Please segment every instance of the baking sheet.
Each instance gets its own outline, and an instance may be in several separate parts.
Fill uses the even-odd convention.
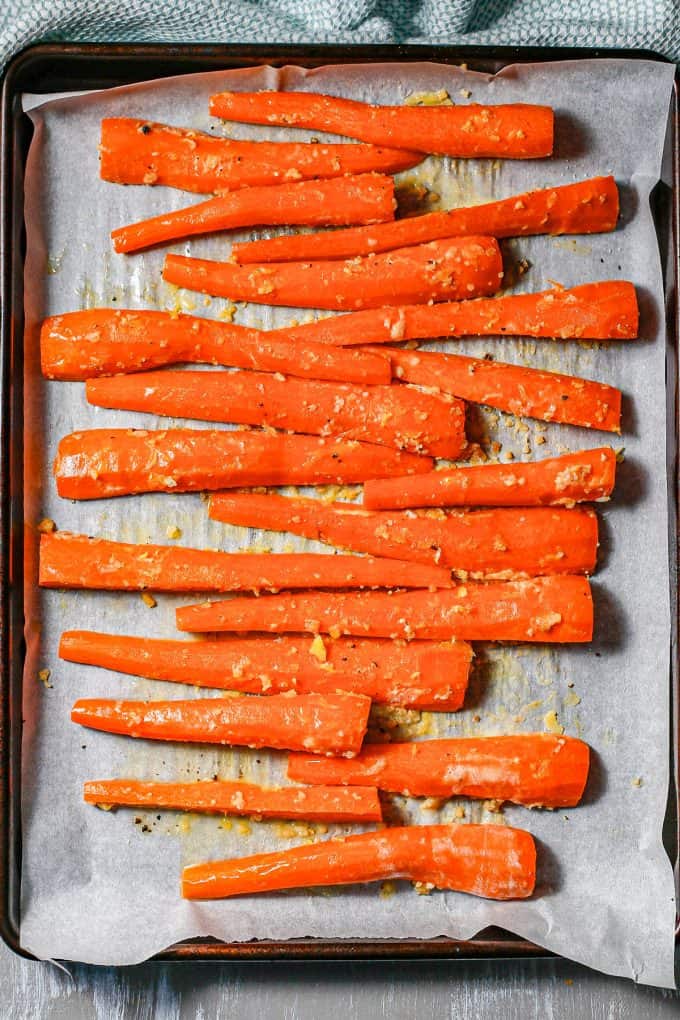
[[[22,805],[23,825],[21,944],[37,956],[130,965],[181,939],[208,934],[230,941],[318,936],[326,939],[468,937],[492,923],[600,970],[657,985],[673,985],[674,882],[661,837],[668,782],[669,615],[664,306],[658,246],[648,196],[659,177],[673,75],[673,66],[644,61],[595,60],[509,67],[494,77],[434,64],[244,70],[190,76],[51,101],[25,97],[36,127],[27,169],[26,352],[26,636]],[[349,830],[342,826],[307,826],[131,811],[102,812],[81,803],[82,782],[105,777],[282,779],[285,756],[269,752],[183,748],[80,730],[68,721],[72,701],[83,696],[184,698],[192,690],[59,662],[57,650],[61,630],[85,626],[112,632],[174,637],[174,608],[187,597],[159,596],[152,610],[135,594],[38,592],[35,522],[50,516],[60,528],[128,541],[169,542],[166,529],[181,528],[180,545],[237,549],[330,551],[310,541],[211,523],[199,495],[155,495],[79,504],[57,499],[49,469],[60,436],[82,427],[168,425],[168,419],[87,407],[82,384],[46,383],[39,376],[38,327],[43,316],[98,305],[175,309],[270,328],[310,314],[213,300],[163,284],[160,272],[166,249],[130,257],[113,254],[107,237],[113,227],[196,200],[172,189],[121,187],[98,180],[98,123],[104,115],[138,116],[238,137],[311,137],[311,132],[221,124],[207,116],[207,98],[214,90],[279,86],[328,92],[381,102],[402,102],[409,93],[447,90],[454,102],[544,102],[557,108],[557,148],[553,160],[522,162],[430,160],[399,177],[402,184],[426,184],[434,209],[612,172],[622,187],[623,225],[615,234],[580,238],[530,238],[508,243],[508,256],[516,266],[525,258],[531,266],[516,282],[517,291],[610,278],[632,279],[638,287],[643,315],[641,341],[627,344],[467,340],[448,347],[580,374],[618,385],[625,393],[624,461],[614,501],[602,508],[601,566],[595,580],[596,638],[592,645],[577,648],[479,647],[466,710],[456,715],[376,711],[375,730],[408,737],[529,731],[557,724],[592,744],[594,762],[584,804],[570,811],[542,812],[453,800],[438,810],[405,798],[391,798],[390,814],[405,821],[504,822],[529,829],[541,844],[538,895],[524,903],[492,903],[448,892],[419,897],[408,883],[335,890],[302,891],[213,903],[192,903],[179,899],[179,872],[186,863],[283,847]],[[475,411],[469,431],[489,457],[528,459],[607,442],[611,437]],[[257,235],[251,231],[175,244],[169,250],[211,258],[226,258],[232,241]]]

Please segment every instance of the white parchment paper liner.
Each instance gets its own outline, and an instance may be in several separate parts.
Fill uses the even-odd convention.
[[[674,67],[645,61],[594,60],[507,68],[496,78],[431,64],[330,67],[314,71],[261,69],[190,76],[39,103],[27,96],[36,129],[27,170],[26,367],[27,656],[24,705],[22,944],[37,956],[130,965],[179,940],[204,934],[232,940],[317,936],[327,939],[469,937],[487,925],[498,924],[549,949],[609,973],[667,987],[673,984],[674,883],[661,835],[668,786],[669,652],[664,304],[658,244],[648,198],[660,175]],[[467,709],[456,716],[407,716],[400,729],[408,737],[541,730],[552,710],[568,733],[582,736],[594,749],[592,776],[583,805],[571,811],[534,812],[508,807],[500,817],[480,805],[448,804],[438,812],[398,797],[392,807],[405,821],[504,821],[528,828],[540,842],[539,890],[528,903],[493,903],[451,893],[417,896],[410,885],[307,891],[211,903],[190,903],[179,898],[179,872],[185,863],[279,848],[326,834],[301,828],[147,812],[103,813],[81,802],[84,780],[116,776],[177,778],[221,776],[272,782],[283,777],[284,755],[145,743],[79,729],[68,720],[71,703],[80,696],[187,697],[193,689],[141,680],[60,662],[56,651],[61,630],[80,627],[130,634],[174,636],[174,606],[191,599],[162,596],[152,611],[136,595],[37,591],[35,522],[48,515],[63,528],[128,541],[167,542],[166,529],[177,524],[184,545],[238,549],[253,541],[272,549],[325,549],[310,542],[209,523],[205,503],[195,495],[160,495],[78,504],[57,499],[49,468],[60,436],[80,427],[166,425],[166,420],[87,407],[82,384],[44,383],[39,374],[38,325],[45,315],[98,305],[175,308],[211,316],[224,315],[230,303],[171,289],[159,277],[165,250],[129,257],[113,254],[108,235],[113,227],[194,201],[193,196],[163,188],[119,187],[99,180],[97,145],[102,116],[131,115],[242,137],[290,138],[290,131],[221,124],[208,117],[208,96],[219,89],[279,86],[399,103],[409,92],[447,89],[455,102],[546,102],[557,109],[557,148],[553,160],[518,162],[430,160],[401,178],[426,183],[446,207],[611,172],[622,186],[622,226],[615,234],[582,238],[531,238],[510,244],[512,256],[532,263],[517,288],[537,291],[553,279],[565,285],[606,278],[629,278],[638,286],[643,315],[641,341],[608,345],[473,339],[449,347],[579,374],[616,384],[625,392],[625,457],[615,500],[602,508],[602,564],[595,581],[596,640],[581,648],[480,648]],[[543,427],[488,413],[476,415],[487,450],[494,439],[523,459],[608,442],[612,438],[556,426]],[[238,306],[235,321],[268,327],[289,322],[295,310]],[[171,250],[225,258],[234,236],[221,235],[172,246]],[[36,679],[40,668],[50,668],[50,689]]]

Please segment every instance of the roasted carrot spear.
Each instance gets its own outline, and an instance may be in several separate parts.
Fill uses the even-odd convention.
[[[249,553],[235,553],[167,546],[124,543],[61,532],[41,534],[39,584],[44,587],[120,590],[183,591],[212,592],[278,590],[284,588],[335,587],[405,587],[450,586],[450,571],[442,567],[412,564],[385,558],[297,553],[256,556]]]
[[[256,598],[234,598],[230,600],[183,607],[175,610],[178,630],[192,632],[244,632],[253,631],[283,633],[309,632],[359,636],[435,640],[461,639],[468,640],[553,642],[558,643],[591,641],[593,626],[593,605],[589,582],[584,577],[564,575],[519,581],[467,582],[451,590],[439,591],[342,593],[338,592],[305,592]]]
[[[179,641],[124,636],[84,631],[68,631],[62,635],[59,648],[60,658],[152,679],[255,694],[272,695],[291,691],[326,694],[340,690],[368,696],[377,703],[437,711],[457,711],[463,704],[473,652],[466,642],[413,642],[361,639],[332,639],[290,637],[224,638],[219,640]]]
[[[210,862],[186,867],[182,875],[182,896],[191,899],[212,899],[292,888],[350,884],[402,878],[424,884],[428,888],[450,889],[496,900],[522,899],[531,895],[535,887],[536,850],[533,838],[528,832],[507,826],[466,824],[461,825],[413,826],[396,827],[232,860]]]
[[[247,188],[116,229],[111,234],[115,250],[119,252],[130,252],[189,236],[263,225],[310,225],[343,226],[347,224],[370,224],[393,219],[395,206],[393,178],[385,175],[363,174],[322,181],[289,182],[265,188]]]
[[[414,388],[399,386],[366,386],[290,378],[277,374],[249,372],[162,371],[87,380],[86,397],[91,404],[168,416],[238,424],[247,424],[373,443],[456,460],[466,445],[464,403],[446,394],[425,393]]]
[[[139,738],[307,751],[351,757],[359,751],[365,734],[371,702],[369,698],[355,694],[336,693],[325,695],[280,695],[264,698],[254,696],[164,701],[128,701],[108,699],[80,699],[74,704],[71,714],[72,721],[93,729]]]
[[[447,566],[463,576],[512,578],[551,574],[591,573],[595,566],[598,542],[597,518],[592,511],[543,508],[517,509],[512,508],[446,513],[438,511],[416,514],[412,511],[374,511],[348,503],[325,504],[318,500],[249,493],[220,493],[210,497],[210,517],[230,524],[276,531],[287,531],[344,548],[402,560]]]
[[[117,807],[123,806],[148,807],[183,811],[252,816],[264,819],[303,819],[309,822],[345,822],[364,823],[382,821],[382,811],[376,788],[317,787],[307,788],[295,787],[265,788],[249,783],[218,780],[198,782],[162,782],[131,779],[112,779],[85,782],[84,799],[87,803]]]
[[[443,353],[389,349],[395,376],[405,382],[437,389],[475,403],[487,405],[520,416],[618,433],[621,428],[621,391],[603,383],[568,375],[483,359]]]
[[[525,335],[546,338],[573,339],[632,339],[638,336],[638,308],[635,289],[631,283],[624,281],[607,281],[582,285],[566,290],[554,289],[542,292],[451,302],[371,309],[340,316],[329,317],[284,331],[288,339],[306,343],[322,343],[339,346],[386,343],[436,337]]]
[[[132,118],[104,118],[101,128],[101,177],[105,180],[123,184],[165,185],[197,193],[225,192],[247,187],[277,185],[289,181],[317,178],[331,178],[374,171],[392,173],[413,167],[423,159],[422,153],[364,145],[289,142],[247,141],[216,137],[200,132]]]
[[[594,177],[577,183],[538,190],[479,205],[429,213],[375,226],[350,228],[328,232],[289,235],[235,244],[232,250],[235,260],[242,264],[319,259],[344,259],[427,242],[441,238],[473,234],[502,238],[523,235],[548,234],[584,234],[613,231],[616,225],[619,209],[618,191],[614,177]]]
[[[166,281],[196,291],[255,303],[336,310],[353,310],[408,303],[462,299],[491,294],[499,289],[503,274],[502,257],[494,238],[467,237],[446,239],[374,256],[343,261],[292,262],[241,267],[229,262],[218,262],[167,254],[162,275]]]
[[[178,492],[211,490],[246,486],[304,484],[347,484],[382,475],[389,476],[429,470],[432,465],[431,459],[370,444],[300,435],[272,434],[255,431],[244,432],[182,429],[158,430],[95,429],[71,434],[61,439],[54,467],[58,493],[64,498],[90,499],[154,491]]]
[[[377,106],[327,95],[296,92],[261,91],[253,93],[241,92],[224,92],[210,97],[210,113],[214,116],[238,122],[298,127],[330,132],[372,143],[456,157],[500,157],[521,159],[551,156],[553,145],[553,111],[550,107],[526,104],[444,106],[435,107]]]
[[[492,463],[459,468],[443,472],[431,472],[413,480],[368,480],[364,486],[364,505],[370,509],[382,509],[439,506],[524,506],[546,505],[570,507],[579,502],[607,500],[613,491],[616,471],[616,455],[611,448],[602,447],[533,462],[506,464]]]
[[[294,755],[289,758],[288,776],[296,782],[364,786],[371,782],[384,790],[418,796],[452,797],[461,796],[508,801],[532,807],[571,807],[579,803],[587,780],[589,767],[589,746],[582,741],[571,737],[542,733],[427,740],[417,742],[367,745],[353,762],[332,762],[309,755]]]
[[[96,308],[46,318],[41,329],[41,360],[43,374],[49,379],[76,380],[156,368],[180,362],[194,362],[276,372],[297,377],[328,379],[364,384],[384,384],[390,382],[390,364],[383,352],[380,356],[357,348],[344,350],[303,338],[299,343],[288,338],[284,330],[264,331],[208,319],[157,311]]]

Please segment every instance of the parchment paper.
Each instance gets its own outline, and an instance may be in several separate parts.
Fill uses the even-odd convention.
[[[674,882],[661,837],[669,775],[669,598],[664,307],[658,243],[649,207],[649,193],[660,177],[673,67],[650,62],[603,60],[508,68],[496,78],[432,64],[243,71],[190,76],[44,103],[31,112],[36,128],[27,175],[26,347],[27,639],[24,709],[22,944],[38,956],[116,965],[134,963],[182,938],[208,934],[229,940],[318,936],[328,939],[455,936],[464,939],[493,923],[602,971],[668,987],[673,984]],[[638,286],[643,315],[640,341],[610,344],[469,340],[448,347],[598,378],[621,387],[626,395],[623,463],[615,500],[602,508],[601,565],[595,580],[596,638],[591,646],[567,648],[480,647],[466,709],[457,715],[376,712],[376,728],[410,737],[541,730],[557,722],[592,745],[594,761],[584,804],[570,811],[543,812],[451,801],[439,810],[405,798],[391,798],[391,813],[407,821],[501,821],[528,828],[541,844],[538,894],[526,903],[493,903],[447,892],[419,897],[407,882],[344,890],[320,890],[193,904],[179,898],[179,870],[187,863],[284,847],[327,836],[323,828],[129,811],[109,813],[82,804],[82,784],[86,779],[122,776],[173,778],[241,777],[265,783],[283,778],[284,755],[168,746],[77,729],[69,720],[70,704],[80,696],[186,697],[192,690],[59,662],[57,650],[61,630],[78,627],[173,637],[173,608],[187,597],[160,596],[153,610],[133,594],[39,592],[36,587],[36,523],[47,515],[61,528],[128,541],[168,542],[166,528],[180,527],[179,545],[207,547],[329,550],[315,543],[211,523],[199,495],[155,495],[79,504],[57,499],[49,468],[60,436],[77,428],[109,426],[163,427],[169,421],[86,406],[82,384],[44,383],[39,375],[37,326],[44,315],[93,306],[177,308],[200,315],[229,316],[231,303],[177,291],[159,277],[165,250],[129,257],[112,253],[108,232],[116,226],[200,199],[171,189],[115,186],[98,180],[99,120],[108,115],[138,116],[240,137],[290,138],[290,130],[223,125],[207,116],[207,98],[213,90],[279,86],[399,103],[411,92],[447,90],[454,101],[535,101],[557,108],[557,148],[553,160],[518,162],[430,160],[400,179],[429,185],[434,209],[613,172],[623,189],[622,227],[610,236],[523,239],[507,246],[514,263],[526,257],[531,266],[516,284],[521,291],[609,278],[629,278]],[[583,430],[520,422],[496,413],[474,414],[469,429],[490,456],[532,458],[612,440]],[[238,305],[234,321],[269,327],[302,317],[293,310]],[[233,236],[221,235],[172,246],[170,250],[226,258]],[[39,669],[50,669],[49,688],[38,680]]]

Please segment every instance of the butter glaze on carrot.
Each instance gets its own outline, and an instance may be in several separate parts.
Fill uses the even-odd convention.
[[[144,248],[194,235],[266,225],[343,226],[347,224],[370,224],[393,219],[395,206],[394,183],[391,177],[377,174],[365,174],[322,181],[307,181],[281,184],[264,188],[246,188],[190,206],[115,229],[111,235],[116,252],[134,252]]]
[[[108,699],[80,699],[73,705],[71,721],[93,729],[134,738],[294,750],[304,750],[351,757],[359,751],[365,734],[371,702],[369,698],[352,694],[336,693],[325,695],[280,695],[264,698],[254,696],[164,701],[128,701]]]
[[[365,745],[360,755],[351,762],[335,762],[304,754],[289,756],[288,777],[296,782],[363,786],[370,782],[383,790],[415,796],[486,798],[537,807],[555,808],[576,806],[581,800],[589,772],[589,746],[576,738],[543,733],[529,733],[510,735],[426,740],[417,742]]]
[[[608,500],[614,488],[616,473],[616,454],[611,448],[603,447],[525,463],[498,463],[461,467],[450,471],[430,472],[415,480],[367,480],[364,485],[364,505],[371,509],[383,509],[437,506],[556,506],[571,507],[580,502]]]
[[[279,374],[239,371],[235,372],[179,371],[166,370],[86,381],[86,396],[90,404],[167,416],[239,424],[246,424],[367,442],[455,460],[466,446],[464,403],[448,394],[426,393],[411,387],[395,386],[366,386],[290,378]]]
[[[391,378],[390,362],[382,351],[379,356],[359,349],[336,348],[306,339],[299,343],[288,338],[285,330],[262,331],[240,325],[180,314],[147,310],[96,308],[49,317],[41,324],[41,370],[48,379],[77,381],[99,376],[142,371],[182,362],[199,363],[282,373],[296,377],[334,380],[363,384],[388,384]]]
[[[210,100],[210,113],[214,116],[237,122],[295,127],[331,132],[366,142],[400,148],[416,148],[423,152],[457,157],[499,157],[521,159],[545,157],[552,154],[554,125],[553,111],[550,107],[526,104],[482,105],[478,104],[426,107],[372,105],[339,97],[303,92],[261,91],[257,92],[225,92],[213,95]]]
[[[519,581],[466,582],[448,590],[404,592],[366,592],[362,593],[312,592],[233,599],[178,608],[175,613],[178,630],[189,632],[219,632],[330,633],[339,636],[381,637],[426,640],[448,640],[452,639],[549,643],[588,642],[593,638],[593,601],[589,583],[585,578],[570,575]]]
[[[350,884],[402,878],[436,888],[454,890],[497,900],[520,899],[530,896],[534,890],[536,873],[536,847],[532,836],[527,832],[507,826],[467,824],[463,825],[403,826],[237,859],[192,865],[184,869],[182,876],[182,896],[191,899],[212,899],[292,888]]]
[[[259,819],[302,819],[308,822],[346,822],[361,823],[378,822],[382,820],[381,805],[375,788],[321,787],[294,787],[266,788],[250,783],[219,780],[191,782],[162,782],[133,779],[112,779],[85,782],[84,799],[87,803],[117,807],[133,806],[243,816],[255,816]]]
[[[169,254],[165,258],[163,277],[167,282],[199,292],[260,304],[325,309],[343,311],[422,302],[468,299],[497,292],[503,277],[502,257],[496,239],[481,237],[445,239],[382,254],[343,261],[290,262],[246,266]]]
[[[260,187],[315,178],[332,178],[368,172],[392,173],[411,168],[422,161],[424,154],[369,145],[237,140],[133,118],[104,118],[101,125],[100,172],[102,179],[121,184],[165,185],[196,193],[226,192],[249,187]]]
[[[308,234],[294,234],[239,243],[233,246],[233,257],[240,264],[287,261],[301,261],[312,258],[342,259],[386,251],[412,244],[419,244],[446,237],[474,234],[502,238],[525,235],[547,234],[552,235],[608,232],[615,229],[619,212],[618,190],[613,176],[602,176],[571,184],[537,190],[478,205],[428,213],[374,226],[365,226]]]
[[[543,508],[516,509],[508,508],[449,513],[439,510],[416,513],[412,511],[371,511],[360,505],[338,502],[329,505],[318,500],[251,493],[217,493],[210,498],[210,518],[231,524],[274,531],[285,531],[355,551],[448,567],[464,577],[512,578],[550,574],[591,573],[595,566],[598,542],[598,519],[592,511]]]
[[[72,499],[92,499],[154,491],[174,492],[215,490],[247,486],[303,484],[345,484],[361,482],[369,477],[390,476],[432,469],[431,458],[370,444],[330,438],[248,431],[172,429],[164,430],[94,429],[70,434],[60,441],[54,469],[59,496]]]
[[[286,553],[256,556],[250,553],[224,552],[168,546],[124,543],[61,532],[41,535],[39,581],[40,586],[54,588],[182,592],[215,592],[275,590],[318,586],[326,588],[451,586],[450,571],[442,567],[404,563],[391,559],[345,555],[335,556],[305,553]]]
[[[62,635],[58,652],[63,659],[157,680],[264,695],[280,694],[289,691],[326,694],[341,691],[365,695],[376,703],[434,711],[457,711],[463,706],[473,649],[465,642],[409,642],[375,639],[327,639],[284,636],[191,641],[168,640],[70,630]]]

